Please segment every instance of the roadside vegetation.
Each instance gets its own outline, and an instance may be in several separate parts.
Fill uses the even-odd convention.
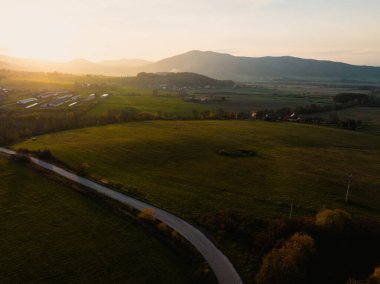
[[[80,282],[103,283],[107,282],[128,283],[191,283],[195,276],[194,266],[188,260],[181,257],[170,247],[161,242],[134,221],[116,214],[103,204],[48,179],[26,167],[0,157],[0,209],[0,222],[2,230],[0,265],[0,283],[67,283]]]
[[[294,218],[279,218],[267,220],[260,219],[253,215],[247,215],[237,210],[229,210],[204,216],[201,223],[208,227],[230,251],[233,259],[242,266],[247,283],[267,284],[274,283],[278,284],[315,283],[376,283],[368,279],[376,279],[376,268],[380,262],[380,246],[378,240],[380,236],[380,221],[365,217],[354,216],[341,209],[325,209],[315,214]]]

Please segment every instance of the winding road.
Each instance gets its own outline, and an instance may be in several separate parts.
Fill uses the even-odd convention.
[[[154,211],[155,218],[166,224],[175,230],[192,244],[201,254],[206,260],[216,276],[217,279],[220,284],[235,284],[242,283],[242,281],[236,270],[228,259],[203,233],[193,226],[180,218],[159,208],[153,206],[96,183],[88,179],[79,176],[52,164],[48,163],[36,158],[31,157],[31,162],[45,169],[53,172],[67,179],[82,185],[104,196],[105,196],[141,211],[147,208],[152,208]],[[8,155],[13,155],[17,152],[4,148],[0,148],[0,153]]]

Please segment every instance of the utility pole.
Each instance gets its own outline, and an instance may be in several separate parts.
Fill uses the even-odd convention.
[[[352,178],[352,174],[350,174],[348,175],[347,190],[345,200],[346,204],[348,201],[349,193],[351,180]]]
[[[292,218],[293,210],[293,201],[292,199],[290,210],[289,218],[291,219]]]

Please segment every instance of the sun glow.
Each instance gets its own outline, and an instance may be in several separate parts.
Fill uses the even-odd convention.
[[[167,0],[64,0],[0,0],[1,13],[0,22],[0,53],[14,56],[56,60],[66,60],[81,58],[96,60],[121,58],[125,57],[157,60],[194,49],[218,51],[247,56],[288,55],[319,59],[328,59],[358,64],[379,64],[380,44],[379,14],[380,8],[378,0],[331,0],[327,1],[283,0],[197,0],[189,1]]]
[[[8,8],[14,8],[11,13],[4,14],[0,20],[0,24],[4,27],[1,32],[2,43],[7,51],[8,55],[38,59],[61,60],[66,60],[72,58],[75,54],[73,47],[74,44],[80,37],[81,28],[78,26],[78,22],[70,21],[70,18],[65,18],[64,14],[54,9],[41,10],[41,7],[36,6],[24,1],[21,5],[15,5]]]

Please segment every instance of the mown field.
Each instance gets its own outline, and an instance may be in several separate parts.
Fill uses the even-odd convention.
[[[14,148],[42,149],[49,148],[56,157],[74,168],[85,161],[90,167],[90,175],[96,178],[113,181],[137,189],[149,202],[190,219],[195,219],[202,215],[228,209],[237,209],[248,214],[266,218],[288,216],[290,204],[294,201],[294,216],[314,213],[322,208],[344,208],[352,213],[380,217],[380,177],[378,173],[380,165],[380,137],[358,132],[300,124],[280,123],[272,123],[259,121],[155,121],[122,124],[76,130],[46,135],[15,145]],[[255,151],[257,155],[253,157],[231,157],[220,155],[217,151],[224,150],[246,149]],[[353,176],[352,180],[349,205],[344,203],[348,174]]]
[[[1,229],[0,256],[0,283],[188,283],[192,273],[187,263],[172,250],[129,219],[115,214],[105,205],[46,178],[24,165],[19,165],[0,157],[0,225]]]

